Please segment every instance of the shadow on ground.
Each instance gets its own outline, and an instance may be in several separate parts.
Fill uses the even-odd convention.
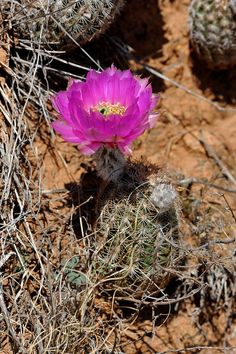
[[[212,70],[208,69],[204,62],[200,61],[196,54],[192,53],[191,58],[192,71],[196,78],[198,82],[198,86],[204,91],[209,90],[215,95],[215,99],[218,101],[230,104],[236,104],[236,67],[228,70]]]
[[[138,59],[144,59],[151,56],[160,57],[162,54],[162,46],[167,41],[164,36],[163,24],[164,24],[160,9],[157,0],[129,0],[127,3],[121,15],[117,19],[110,32],[120,38],[124,43],[133,48]]]
[[[83,62],[83,66],[92,67],[96,67],[85,53],[86,52],[95,60],[99,62],[103,68],[110,66],[113,63],[119,68],[124,70],[130,67],[130,61],[133,58],[138,61],[140,60],[144,61],[150,57],[157,58],[162,56],[162,50],[163,44],[167,42],[164,35],[164,31],[163,27],[164,23],[158,3],[154,0],[131,0],[126,2],[124,9],[110,28],[105,34],[94,40],[83,47],[84,53],[79,47],[66,54],[62,55],[62,59],[78,64]],[[72,74],[83,75],[84,71],[71,67]],[[61,63],[56,63],[58,69],[65,70],[65,64]],[[159,78],[156,86],[159,92],[163,85]]]
[[[87,167],[87,171],[81,175],[80,184],[74,183],[69,183],[64,186],[69,192],[68,204],[70,207],[74,207],[75,211],[72,217],[72,225],[74,232],[78,239],[82,238],[86,232],[94,223],[96,219],[97,213],[97,201],[96,203],[100,179],[97,176],[96,172],[89,167]]]

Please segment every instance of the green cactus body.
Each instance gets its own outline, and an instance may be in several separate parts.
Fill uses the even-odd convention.
[[[157,178],[156,173],[145,181],[137,177],[142,166],[138,164],[129,170],[126,178],[116,183],[111,183],[100,197],[104,198],[95,230],[96,240],[96,250],[94,256],[94,263],[98,278],[107,284],[106,288],[116,290],[120,295],[130,293],[136,297],[140,297],[144,293],[154,292],[166,286],[172,275],[168,270],[175,269],[179,261],[179,231],[178,208],[178,197],[175,189],[166,177]]]
[[[209,68],[216,69],[224,69],[232,67],[236,64],[236,0],[192,0],[189,12],[190,19],[189,23],[190,27],[190,37],[193,49],[200,58],[204,60]]]
[[[34,0],[36,1],[26,0],[16,1],[12,2],[9,0],[0,5],[1,10],[12,23],[14,29],[17,34],[24,38],[29,38],[35,42],[39,42],[43,44],[58,42],[63,43],[72,42],[71,37],[80,44],[84,44],[105,31],[121,8],[123,4],[123,0]]]

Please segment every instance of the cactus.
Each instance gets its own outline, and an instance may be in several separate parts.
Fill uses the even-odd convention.
[[[190,38],[193,49],[200,58],[204,60],[209,68],[214,69],[224,69],[232,67],[236,64],[236,24],[235,20],[236,12],[236,0],[192,0],[189,11],[190,21],[189,20],[190,30]]]
[[[126,162],[124,155],[120,152],[120,150],[116,148],[112,148],[108,146],[105,145],[99,149],[93,156],[96,163],[96,168],[98,176],[102,178],[103,180],[117,182],[124,172],[124,170]]]
[[[168,178],[157,173],[155,167],[146,166],[139,163],[135,164],[128,162],[123,175],[118,181],[110,183],[100,195],[100,212],[95,229],[96,238],[95,242],[96,248],[94,256],[94,265],[98,277],[103,279],[109,288],[117,291],[120,295],[130,293],[135,297],[140,297],[145,293],[157,292],[168,283],[172,275],[170,269],[175,269],[180,260],[179,251],[179,204],[177,192]]]
[[[6,18],[11,22],[16,33],[24,38],[28,38],[35,42],[39,42],[42,44],[58,42],[67,44],[73,42],[73,39],[80,44],[84,44],[105,31],[121,8],[123,4],[123,0],[37,0],[34,1],[28,0],[15,1],[7,0],[0,5],[1,12],[4,13]]]

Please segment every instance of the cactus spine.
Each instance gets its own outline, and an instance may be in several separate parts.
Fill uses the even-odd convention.
[[[21,35],[24,38],[29,38],[35,42],[39,42],[43,44],[50,42],[71,42],[71,37],[80,44],[84,44],[105,31],[112,21],[123,5],[123,0],[34,0],[36,1],[26,0],[16,1],[6,0],[0,7],[6,18],[11,22],[16,33]]]
[[[190,30],[190,39],[194,50],[198,55],[202,59],[206,62],[207,66],[213,69],[224,69],[232,67],[236,64],[236,23],[235,19],[236,15],[236,0],[192,0],[189,11],[190,21],[189,20]]]
[[[94,256],[94,264],[98,274],[103,279],[110,279],[107,284],[110,289],[116,289],[120,295],[131,292],[134,297],[138,297],[145,293],[157,292],[169,282],[171,275],[170,269],[175,269],[180,262],[179,247],[179,200],[176,190],[167,177],[159,174],[154,166],[149,167],[140,163],[134,164],[128,161],[123,173],[118,180],[110,182],[100,196],[99,216],[95,228],[95,242],[96,248]]]

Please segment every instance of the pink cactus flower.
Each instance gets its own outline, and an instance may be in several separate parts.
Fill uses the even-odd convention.
[[[54,121],[52,125],[55,130],[63,137],[65,141],[77,144],[81,152],[87,155],[91,155],[104,145],[113,148],[117,148],[124,154],[131,154],[131,143],[146,130],[153,127],[157,118],[157,113],[153,112],[158,100],[158,95],[153,95],[151,86],[146,79],[141,79],[132,75],[129,70],[123,71],[119,70],[114,66],[99,73],[91,69],[87,75],[85,83],[76,80],[72,81],[66,91],[61,91],[54,96],[53,101],[54,107],[58,113],[58,120]]]

